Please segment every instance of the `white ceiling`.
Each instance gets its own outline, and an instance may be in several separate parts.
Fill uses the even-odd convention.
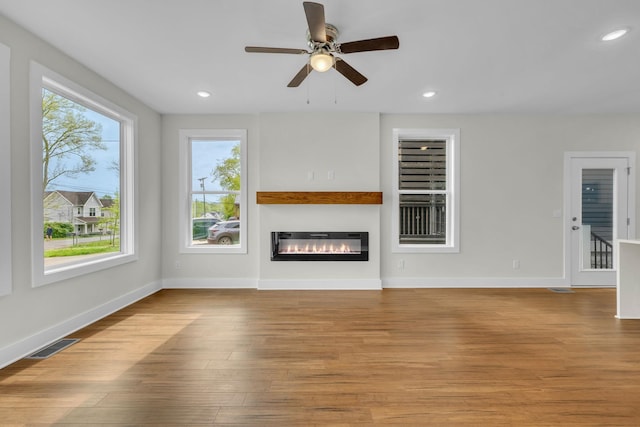
[[[395,113],[605,113],[640,112],[640,0],[323,0],[327,22],[339,27],[339,43],[397,34],[400,40],[400,50],[354,53],[342,57],[370,80],[358,88],[336,72],[312,73],[298,89],[285,87],[306,61],[306,56],[295,55],[244,53],[244,45],[297,48],[306,49],[306,17],[300,0],[0,0],[0,12],[162,113],[232,113],[286,111],[349,111]],[[600,42],[599,36],[622,25],[632,29],[626,37],[610,43]],[[214,96],[203,100],[194,93],[202,89],[212,92]],[[438,91],[435,97],[427,100],[420,95],[427,90]]]

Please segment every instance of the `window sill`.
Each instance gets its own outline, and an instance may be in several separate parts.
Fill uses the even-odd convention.
[[[434,245],[403,245],[401,246],[396,246],[392,248],[392,253],[458,253],[460,252],[459,248],[454,246]]]

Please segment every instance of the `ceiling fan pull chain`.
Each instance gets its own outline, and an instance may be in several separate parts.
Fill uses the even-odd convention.
[[[337,95],[337,76],[334,72],[333,80],[334,92],[334,104],[336,105],[338,104]],[[334,68],[335,70],[335,66],[334,64]]]
[[[310,102],[310,83],[308,79],[305,83],[307,95],[307,103],[309,106]],[[311,73],[310,72],[310,68],[309,70],[310,65],[308,61],[306,66],[307,68],[307,74]]]

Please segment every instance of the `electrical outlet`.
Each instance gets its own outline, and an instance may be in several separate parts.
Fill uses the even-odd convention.
[[[404,270],[405,266],[405,261],[404,259],[400,259],[398,262],[398,269],[400,270]]]
[[[519,269],[520,267],[520,261],[517,259],[513,259],[512,264],[513,269]]]
[[[175,268],[176,270],[180,270],[182,267],[182,265],[180,261],[176,261],[175,264]]]

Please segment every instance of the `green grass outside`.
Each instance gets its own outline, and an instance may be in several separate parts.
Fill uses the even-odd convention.
[[[116,238],[115,245],[111,245],[111,241],[107,239],[108,240],[100,241],[81,243],[71,247],[46,250],[44,254],[44,258],[53,257],[58,257],[99,254],[102,253],[117,252],[120,250],[119,239]]]

